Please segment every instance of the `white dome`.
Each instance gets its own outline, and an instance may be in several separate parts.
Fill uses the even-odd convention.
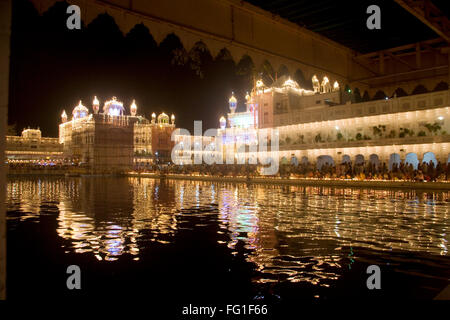
[[[108,115],[112,116],[116,116],[123,115],[125,110],[123,106],[123,103],[117,100],[116,97],[113,97],[112,100],[106,101],[103,108],[103,112]]]
[[[78,105],[74,108],[72,114],[74,119],[78,119],[83,118],[89,115],[89,112],[87,108],[83,105],[82,104],[81,100],[80,100]]]

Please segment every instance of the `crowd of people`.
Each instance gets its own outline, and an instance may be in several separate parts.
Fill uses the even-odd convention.
[[[443,163],[430,161],[429,163],[420,163],[415,167],[413,164],[397,163],[392,164],[391,168],[384,162],[377,165],[372,163],[362,163],[353,165],[349,162],[342,163],[337,165],[325,163],[319,167],[315,163],[299,164],[280,164],[278,172],[276,176],[283,178],[340,179],[375,180],[396,180],[419,181],[450,181],[450,163]],[[216,165],[208,165],[204,164],[196,165],[175,165],[152,165],[135,167],[135,171],[140,172],[153,172],[163,174],[204,175],[211,176],[235,176],[256,177],[261,176],[261,167],[256,165],[247,164],[243,165],[230,165],[226,164]]]
[[[337,165],[326,162],[319,166],[315,163],[304,163],[296,164],[288,163],[280,164],[278,172],[275,176],[282,178],[336,179],[379,180],[433,181],[450,181],[450,163],[443,163],[430,161],[416,164],[416,166],[402,162],[400,163],[394,163],[390,166],[384,162],[379,164],[369,163],[365,163],[353,164],[349,162],[342,163]],[[194,175],[244,177],[262,177],[262,166],[251,164],[238,165],[222,164],[206,165],[208,164],[192,165],[156,164],[142,164],[135,167],[133,171],[143,173],[172,174]],[[34,171],[38,170],[53,171],[59,170],[68,172],[75,167],[73,164],[63,163],[57,163],[50,165],[44,165],[36,163],[8,163],[9,170],[26,171],[30,170]]]

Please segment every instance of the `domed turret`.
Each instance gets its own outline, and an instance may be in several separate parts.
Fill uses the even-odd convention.
[[[171,116],[171,124],[174,125],[175,123],[175,116],[173,113]]]
[[[335,91],[339,90],[339,85],[338,81],[335,81],[333,85],[333,90]]]
[[[81,100],[80,100],[78,105],[74,108],[72,114],[74,119],[78,119],[83,118],[87,116],[88,116],[89,112],[87,108],[83,105],[82,104]]]
[[[220,127],[222,130],[226,128],[226,118],[223,116],[222,116],[219,121],[220,123]]]
[[[116,97],[113,97],[112,100],[107,101],[104,106],[103,108],[103,112],[108,115],[113,116],[120,116],[124,115],[124,110],[123,103],[119,101],[118,101]]]
[[[160,124],[169,124],[169,116],[163,112],[163,113],[159,114],[157,120],[159,125]]]
[[[329,80],[327,76],[325,76],[322,81],[321,85],[322,91],[323,93],[330,92],[331,92],[331,85]]]
[[[98,114],[99,110],[99,101],[96,96],[94,96],[93,105],[93,110],[95,114]]]
[[[283,83],[283,87],[290,88],[294,88],[298,89],[299,87],[298,83],[295,81],[289,78],[288,77],[288,80],[287,80]]]
[[[231,113],[234,113],[236,109],[237,104],[237,100],[234,96],[234,94],[232,91],[232,95],[229,100],[229,105]]]
[[[64,109],[61,115],[61,119],[63,123],[67,122],[67,115],[65,110]]]
[[[320,83],[316,75],[315,74],[312,78],[312,83],[314,91],[315,92],[320,92]]]
[[[134,99],[133,99],[132,103],[130,107],[130,112],[132,116],[136,116],[137,110],[137,106]]]
[[[156,114],[153,112],[151,116],[152,118],[151,123],[153,123],[154,124],[156,120]]]

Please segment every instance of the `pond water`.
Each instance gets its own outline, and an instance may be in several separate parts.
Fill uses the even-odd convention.
[[[423,298],[431,300],[449,284],[450,274],[449,238],[450,226],[449,216],[450,192],[428,192],[222,183],[179,180],[159,180],[147,178],[43,178],[9,178],[7,186],[7,221],[8,235],[7,250],[8,298],[13,299],[24,297],[90,297],[141,298],[156,304],[225,303],[261,301],[271,304],[282,304],[352,298],[361,299]],[[68,290],[66,286],[68,265],[79,265],[82,277],[82,290]],[[367,290],[367,266],[378,265],[381,271],[381,290]]]

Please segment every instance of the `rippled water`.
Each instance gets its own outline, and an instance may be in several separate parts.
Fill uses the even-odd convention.
[[[412,191],[372,190],[220,183],[129,178],[56,178],[28,179],[10,179],[7,186],[9,290],[13,296],[23,294],[23,287],[31,282],[20,273],[33,264],[48,277],[58,277],[47,285],[48,292],[64,292],[64,268],[70,264],[77,264],[89,274],[84,294],[113,289],[135,290],[142,283],[154,285],[162,290],[178,290],[178,286],[208,288],[213,293],[202,293],[200,297],[219,292],[226,296],[235,291],[250,299],[262,296],[282,300],[294,300],[299,298],[328,299],[345,296],[370,297],[375,295],[366,288],[366,267],[376,263],[382,270],[382,288],[376,297],[407,297],[432,298],[450,283],[449,237],[449,192],[428,193]],[[107,286],[112,276],[116,282],[114,286]],[[187,298],[180,295],[177,300],[188,303]],[[41,279],[33,282],[37,286],[45,282]]]

